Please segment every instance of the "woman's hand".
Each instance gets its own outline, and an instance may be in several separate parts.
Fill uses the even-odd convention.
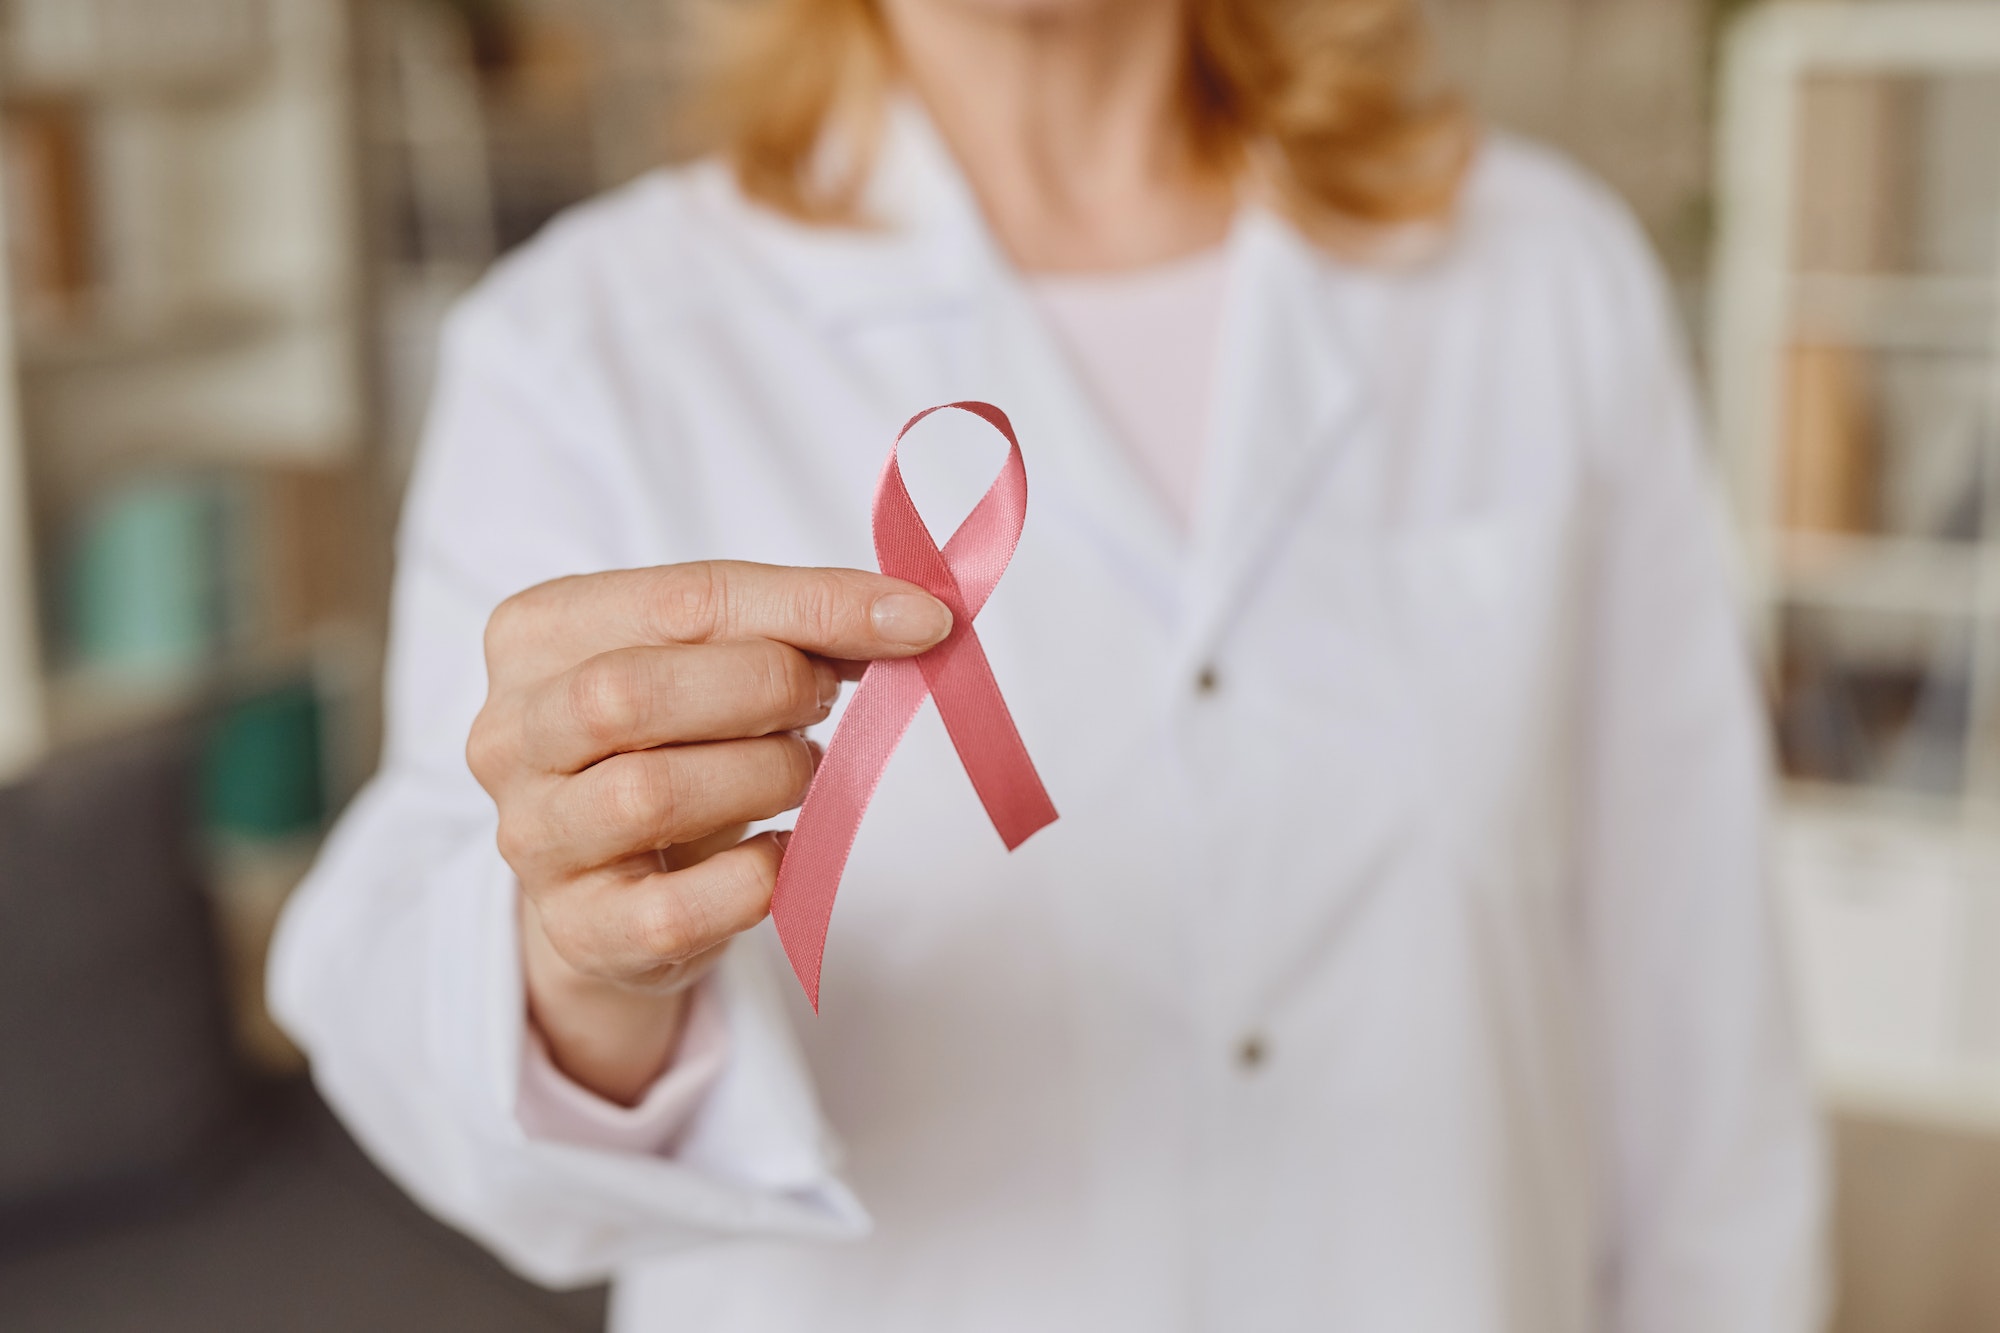
[[[672,1058],[685,996],[728,941],[766,916],[786,835],[768,834],[741,842],[744,826],[799,805],[810,783],[819,752],[799,731],[827,717],[841,686],[868,659],[914,656],[945,638],[952,622],[945,605],[910,584],[865,572],[712,562],[573,577],[530,588],[497,608],[484,636],[490,691],[467,742],[469,767],[499,808],[499,850],[520,881],[524,965],[530,1013],[560,1069],[614,1102],[634,1102]]]

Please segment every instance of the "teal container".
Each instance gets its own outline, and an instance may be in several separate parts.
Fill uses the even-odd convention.
[[[204,824],[211,833],[255,839],[276,839],[318,829],[326,812],[320,700],[310,682],[301,680],[248,697],[226,708],[216,719],[206,745],[202,768],[202,804]]]
[[[215,652],[221,607],[215,563],[221,515],[218,488],[203,478],[156,479],[130,485],[97,504],[84,521],[75,544],[67,597],[70,646],[78,666],[138,681],[181,678],[199,670]]]

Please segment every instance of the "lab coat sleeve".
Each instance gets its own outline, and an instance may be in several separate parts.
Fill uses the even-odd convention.
[[[401,536],[387,684],[387,734],[383,767],[345,815],[281,923],[269,977],[272,1011],[310,1056],[316,1083],[371,1155],[431,1211],[482,1240],[521,1273],[551,1285],[597,1280],[630,1261],[728,1234],[836,1237],[865,1229],[867,1219],[834,1175],[832,1148],[787,1017],[758,950],[731,948],[714,981],[728,1030],[728,1063],[670,1156],[608,1151],[533,1138],[515,1114],[525,1017],[515,920],[516,882],[495,848],[495,813],[463,761],[465,737],[486,691],[481,637],[490,610],[513,591],[561,575],[631,563],[631,487],[608,440],[621,438],[609,405],[562,377],[580,335],[534,329],[500,298],[476,296],[448,327],[437,395]]]
[[[679,1046],[670,1064],[634,1106],[624,1106],[606,1100],[568,1078],[555,1064],[543,1040],[531,1031],[523,1052],[516,1103],[517,1117],[531,1137],[611,1150],[655,1154],[670,1151],[709,1095],[728,1060],[727,1030],[720,1015],[715,983],[706,978],[690,990]]]
[[[1635,229],[1620,229],[1611,283],[1621,305],[1597,346],[1617,368],[1604,403],[1599,495],[1592,514],[1593,550],[1581,824],[1585,925],[1607,1129],[1602,1176],[1610,1246],[1604,1265],[1608,1327],[1620,1333],[1802,1333],[1822,1326],[1822,1142],[1795,1043],[1765,864],[1768,768],[1762,708],[1726,566],[1723,526],[1665,288]]]

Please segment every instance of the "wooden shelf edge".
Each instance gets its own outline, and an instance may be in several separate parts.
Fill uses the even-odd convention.
[[[18,334],[20,367],[29,374],[126,367],[137,361],[171,359],[231,351],[319,325],[346,325],[352,314],[335,309],[306,309],[274,301],[219,301],[140,320],[83,319],[70,326],[29,327]]]
[[[1969,619],[1993,608],[1995,592],[1981,577],[1995,559],[1990,550],[1978,542],[1878,534],[1777,530],[1773,547],[1776,557],[1772,588],[1765,594],[1787,605]]]
[[[292,675],[313,672],[324,644],[347,628],[333,622],[312,632],[239,648],[170,676],[146,682],[83,668],[55,672],[48,681],[49,750],[56,751],[78,748],[189,717],[231,695]]]
[[[153,102],[207,102],[241,96],[259,89],[272,72],[274,60],[268,49],[223,60],[175,69],[110,68],[66,71],[39,71],[17,58],[0,59],[0,104],[19,105],[71,101],[110,103]]]
[[[1988,1069],[1968,1064],[1959,1069],[1927,1075],[1856,1071],[1822,1072],[1816,1081],[1823,1103],[1837,1114],[2000,1136],[2000,1069]]]
[[[1901,789],[1788,778],[1778,783],[1777,818],[1818,825],[1831,821],[1867,821],[1878,824],[1895,824],[1900,831],[1956,837],[1962,830],[1959,817],[1966,804],[1965,797],[1931,795]]]

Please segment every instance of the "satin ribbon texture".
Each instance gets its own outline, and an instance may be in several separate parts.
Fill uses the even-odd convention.
[[[871,662],[824,755],[783,857],[770,910],[791,965],[817,1014],[825,937],[842,874],[869,803],[893,754],[927,695],[933,700],[973,786],[1009,852],[1058,817],[1004,701],[973,624],[1016,551],[1026,518],[1027,484],[1022,453],[1007,414],[987,403],[966,400],[930,408],[909,419],[897,436],[876,486],[872,530],[881,572],[923,587],[947,606],[955,619],[949,637],[916,658]],[[899,467],[897,449],[911,428],[944,409],[966,411],[990,423],[1009,443],[1008,455],[998,477],[940,551],[912,501]]]

